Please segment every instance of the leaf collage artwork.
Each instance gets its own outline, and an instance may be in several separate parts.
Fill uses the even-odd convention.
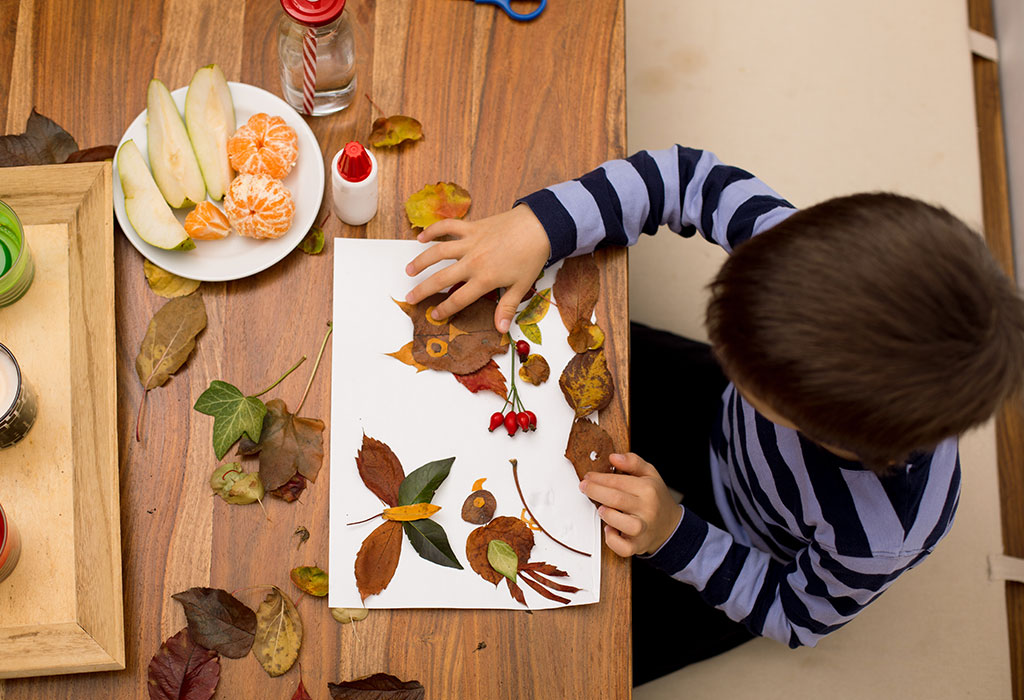
[[[576,470],[563,454],[577,411],[567,403],[555,375],[577,356],[563,334],[560,314],[551,313],[558,265],[547,270],[521,305],[510,335],[494,330],[495,295],[487,295],[454,316],[438,321],[429,314],[444,298],[443,292],[413,305],[404,301],[405,294],[422,279],[404,276],[404,265],[423,249],[416,241],[335,239],[335,326],[373,330],[361,336],[335,334],[332,365],[331,500],[329,605],[333,607],[412,608],[541,609],[598,602],[600,598],[601,528],[594,506],[579,490]],[[410,496],[410,482],[430,482]],[[442,463],[447,466],[426,480],[427,473]],[[517,419],[511,427],[504,422],[506,411]],[[503,429],[492,429],[496,415]],[[407,473],[403,467],[426,464]]]

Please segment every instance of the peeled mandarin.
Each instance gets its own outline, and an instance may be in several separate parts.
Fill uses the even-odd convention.
[[[228,219],[217,206],[208,201],[202,201],[186,217],[184,224],[185,230],[189,237],[196,240],[217,240],[225,238],[230,232],[230,224]]]
[[[258,113],[253,116],[231,136],[227,143],[228,156],[231,167],[240,173],[267,175],[281,180],[289,173],[297,161],[298,153],[298,139],[295,130],[286,124],[281,117]]]
[[[233,180],[225,197],[224,207],[227,218],[240,235],[257,239],[279,238],[290,229],[295,211],[295,206],[291,192],[278,180],[264,175],[244,174],[239,175]]]

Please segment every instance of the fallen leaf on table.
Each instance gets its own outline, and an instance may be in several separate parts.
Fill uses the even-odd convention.
[[[299,248],[305,253],[311,255],[317,255],[321,253],[324,247],[325,239],[323,231],[319,227],[313,226],[299,244]]]
[[[425,700],[425,688],[417,681],[404,682],[392,675],[381,673],[377,673],[362,679],[328,684],[332,700]]]
[[[112,144],[94,147],[73,152],[63,161],[66,164],[88,162],[98,162],[112,160],[116,154],[117,146]]]
[[[416,504],[429,504],[438,488],[447,477],[456,458],[454,457],[430,462],[415,470],[403,479],[399,486],[398,493],[398,505],[405,506]]]
[[[215,379],[210,385],[198,398],[193,408],[198,412],[215,417],[212,440],[215,454],[219,460],[224,456],[235,442],[244,435],[254,442],[260,442],[267,407],[260,399],[243,395],[241,391],[231,384]],[[194,297],[182,297],[183,302]],[[263,486],[267,486],[265,478]]]
[[[341,624],[347,624],[365,619],[368,615],[369,611],[364,608],[330,608],[331,614],[334,619]]]
[[[381,501],[392,507],[399,505],[399,488],[405,478],[404,471],[397,457],[386,444],[364,434],[361,449],[357,452],[356,462],[358,471],[363,482]]]
[[[539,385],[547,381],[550,375],[550,366],[544,357],[538,354],[530,354],[520,367],[518,371],[519,377],[530,384]]]
[[[258,473],[251,473],[243,471],[240,463],[227,463],[217,468],[211,476],[210,483],[211,488],[228,504],[245,505],[260,501],[264,498],[265,490]]]
[[[287,502],[294,502],[306,488],[307,484],[306,480],[303,476],[296,474],[286,483],[278,488],[268,492],[272,496],[279,498]]]
[[[256,611],[257,627],[252,652],[270,677],[276,677],[288,671],[296,661],[301,645],[303,633],[302,621],[290,598],[275,586],[271,590]]]
[[[487,556],[488,562],[495,571],[509,579],[514,583],[519,566],[518,556],[514,548],[503,540],[497,539],[493,539],[488,543]]]
[[[527,305],[515,318],[516,323],[521,326],[526,325],[534,325],[540,322],[546,315],[550,306],[551,288],[547,288],[539,291],[531,298]]]
[[[441,509],[441,506],[428,503],[415,503],[410,505],[405,505],[384,509],[381,515],[384,520],[389,520],[401,522],[408,522],[425,519],[430,517]]]
[[[470,194],[463,188],[455,183],[447,182],[439,182],[433,185],[427,185],[419,191],[409,196],[404,205],[408,219],[414,227],[424,228],[443,219],[464,217],[470,208],[471,201]]]
[[[461,570],[463,567],[454,554],[446,535],[441,525],[432,520],[424,519],[402,523],[404,531],[410,542],[421,558],[442,566]]]
[[[266,403],[267,413],[263,420],[262,435],[259,439],[259,473],[267,490],[273,491],[285,485],[297,474],[311,481],[315,481],[323,461],[323,437],[324,423],[317,419],[298,417],[288,412],[286,404],[279,398]]]
[[[148,260],[144,260],[143,265],[147,282],[152,291],[162,297],[169,299],[189,295],[198,289],[202,282],[185,278],[169,272],[155,265]]]
[[[188,622],[189,635],[198,645],[218,652],[227,658],[242,658],[249,652],[253,644],[257,623],[256,614],[233,596],[224,590],[212,588],[194,587],[171,596],[181,604]]]
[[[613,440],[610,435],[598,425],[585,418],[577,418],[574,422],[570,432],[564,456],[573,464],[578,477],[582,480],[587,473],[594,471],[605,473],[613,471],[608,457],[615,451]]]
[[[407,140],[413,141],[421,139],[423,135],[422,126],[418,120],[404,115],[395,115],[388,117],[382,117],[375,120],[372,125],[372,130],[368,140],[369,144],[374,147],[384,147],[397,145]]]
[[[327,595],[328,591],[328,574],[318,567],[302,566],[291,569],[290,578],[295,585],[305,593],[317,597],[323,597]]]
[[[481,368],[469,374],[453,374],[456,380],[472,392],[476,393],[482,390],[488,390],[493,392],[503,399],[507,398],[507,388],[505,378],[497,364],[492,358]]]
[[[584,319],[589,320],[597,304],[600,288],[599,271],[592,255],[585,255],[566,259],[557,273],[552,289],[559,313],[566,330],[571,332],[578,321]]]
[[[369,596],[378,594],[385,589],[392,579],[397,568],[402,546],[402,524],[395,521],[385,521],[372,532],[364,541],[357,555],[354,567],[357,585],[362,601]]]
[[[581,319],[576,324],[568,336],[568,343],[573,351],[579,354],[591,350],[599,349],[603,345],[605,338],[604,332],[598,325],[593,323],[588,319]]]
[[[33,109],[26,123],[26,131],[20,134],[0,136],[0,167],[57,164],[62,163],[72,154],[78,150],[78,146],[73,137],[57,124]]]
[[[297,687],[295,692],[290,700],[312,700],[311,696],[307,692],[304,687],[302,679],[300,677],[299,683]]]
[[[535,542],[533,532],[519,519],[506,516],[501,516],[494,519],[487,525],[474,529],[467,538],[466,555],[472,569],[485,580],[496,585],[502,580],[503,576],[493,568],[488,558],[488,550],[491,540],[501,540],[511,547],[520,562],[527,563]]]
[[[208,700],[213,697],[220,677],[220,664],[218,652],[195,645],[186,627],[165,641],[150,662],[147,673],[149,696],[151,700]]]
[[[614,393],[614,383],[608,370],[604,351],[599,349],[575,355],[566,366],[559,379],[559,385],[567,402],[574,410],[577,419],[608,406]]]
[[[435,294],[414,305],[398,300],[394,301],[413,322],[413,344],[411,349],[412,359],[420,365],[439,371],[447,371],[460,375],[474,372],[485,366],[492,356],[503,353],[507,350],[506,336],[495,329],[493,320],[497,302],[485,297],[479,299],[453,316],[437,322],[428,314],[446,298],[446,294]],[[404,348],[392,356],[397,356],[403,352]]]

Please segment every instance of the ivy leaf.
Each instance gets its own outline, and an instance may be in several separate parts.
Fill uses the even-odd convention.
[[[0,136],[0,167],[55,164],[62,163],[72,154],[78,150],[78,146],[73,137],[57,124],[33,109],[27,121],[25,132],[15,135]]]
[[[299,683],[296,690],[291,699],[292,700],[312,700],[311,696],[307,692],[304,687],[302,679],[300,677]]]
[[[382,117],[375,120],[372,125],[372,130],[368,140],[369,144],[374,147],[384,147],[397,145],[407,140],[414,141],[421,139],[423,135],[422,124],[416,119],[402,115],[395,115],[388,117]]]
[[[301,645],[303,633],[302,621],[294,605],[288,596],[275,586],[256,610],[257,625],[253,647],[253,653],[270,677],[279,676],[288,671],[296,661]]]
[[[566,366],[559,379],[559,385],[567,402],[574,410],[576,418],[581,418],[608,405],[614,393],[614,386],[603,351],[599,349],[575,355]]]
[[[172,598],[182,604],[188,623],[189,636],[201,646],[218,652],[227,658],[242,658],[249,652],[253,644],[257,623],[256,614],[250,609],[224,590],[211,588],[194,587],[182,592],[174,594]]]
[[[518,373],[521,379],[531,384],[539,385],[545,382],[550,376],[550,367],[547,361],[542,355],[536,354],[530,354],[527,358],[521,365]]]
[[[364,541],[357,555],[354,566],[355,578],[362,601],[369,596],[378,594],[385,589],[392,579],[397,568],[402,547],[402,524],[396,521],[383,521]]]
[[[322,229],[314,226],[308,232],[298,247],[305,253],[311,255],[317,255],[321,253],[324,247],[325,239]]]
[[[482,367],[474,372],[467,374],[453,374],[456,380],[472,392],[476,393],[482,390],[488,390],[493,392],[503,399],[507,399],[507,390],[505,378],[497,364],[492,358]]]
[[[217,652],[199,646],[191,639],[187,627],[165,641],[150,662],[147,673],[149,696],[151,700],[208,700],[213,697],[220,677],[220,660]]]
[[[433,185],[427,185],[419,191],[409,196],[404,205],[408,219],[413,226],[424,228],[438,221],[449,218],[463,218],[469,210],[471,203],[470,193],[457,184],[449,182],[439,182]]]
[[[585,255],[566,259],[557,273],[552,289],[559,313],[566,330],[571,332],[578,321],[590,319],[598,300],[600,286],[599,271],[592,255]]]
[[[520,328],[526,338],[537,344],[542,344],[542,335],[539,326],[535,324],[524,324],[519,326]]]
[[[169,272],[155,265],[147,259],[143,261],[144,272],[150,289],[159,296],[169,299],[189,295],[196,291],[200,285],[200,281],[184,278]]]
[[[392,675],[381,673],[377,673],[362,679],[337,683],[328,683],[331,700],[425,700],[425,688],[417,681],[404,682]]]
[[[239,438],[245,435],[257,443],[261,438],[264,417],[268,410],[266,405],[257,397],[246,397],[234,385],[215,379],[210,385],[198,398],[194,406],[194,410],[214,417],[213,440],[214,451],[218,459],[222,458]],[[183,301],[193,297],[183,297]],[[267,486],[266,478],[263,485]]]
[[[514,583],[516,582],[516,576],[519,566],[519,560],[515,550],[505,541],[498,539],[493,539],[488,543],[487,556],[488,562],[495,571],[504,576]]]
[[[291,569],[290,576],[293,583],[303,592],[316,597],[323,597],[327,595],[328,591],[328,574],[318,567],[302,566]]]
[[[399,506],[399,489],[405,477],[403,469],[397,457],[385,443],[369,437],[364,434],[361,449],[357,452],[356,462],[358,471],[363,482],[380,500],[390,506]]]
[[[551,287],[539,291],[531,298],[527,305],[515,318],[516,323],[520,325],[535,325],[541,321],[546,315],[550,306],[550,298],[552,291]]]
[[[286,404],[279,398],[266,403],[266,413],[262,425],[262,435],[259,439],[259,472],[265,487],[273,491],[285,485],[297,474],[311,481],[315,481],[323,461],[323,437],[324,423],[317,419],[297,417],[288,412]]]
[[[201,296],[188,296],[169,300],[155,313],[150,322],[136,359],[136,372],[143,386],[147,391],[163,385],[186,361],[194,349],[196,336],[206,327],[207,317],[204,303]]]
[[[458,569],[464,568],[453,553],[445,532],[441,526],[433,520],[424,519],[402,523],[406,534],[414,548],[421,558],[446,567]]]
[[[609,457],[615,450],[613,441],[610,435],[598,425],[585,418],[577,418],[574,422],[570,432],[565,452],[565,456],[573,465],[578,476],[581,480],[590,471],[604,472],[612,471]]]
[[[404,506],[414,504],[431,502],[438,487],[448,476],[455,457],[430,462],[415,470],[405,477],[399,486],[398,495],[398,506]]]

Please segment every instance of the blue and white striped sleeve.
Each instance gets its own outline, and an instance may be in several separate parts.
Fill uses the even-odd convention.
[[[706,602],[747,627],[755,635],[769,637],[793,647],[815,645],[824,636],[844,625],[886,589],[901,574],[924,558],[926,552],[865,557],[842,556],[824,549],[817,543],[812,543],[788,563],[779,562],[761,550],[740,544],[729,533],[710,524],[686,508],[675,534],[647,561],[675,578],[694,586]]]
[[[530,207],[545,228],[551,244],[549,264],[565,257],[584,254],[608,245],[633,245],[642,233],[653,235],[662,224],[687,238],[696,232],[730,252],[741,242],[774,225],[794,212],[794,207],[747,171],[721,163],[712,152],[677,146],[664,150],[639,152],[626,159],[609,161],[581,177],[540,190],[517,201]]]

